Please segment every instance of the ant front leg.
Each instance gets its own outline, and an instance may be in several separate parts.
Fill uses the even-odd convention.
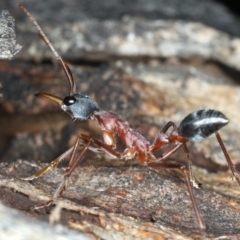
[[[112,157],[116,158],[120,158],[120,154],[114,151],[111,146],[109,146],[97,140],[93,139],[86,135],[82,134],[80,134],[77,139],[75,144],[72,148],[68,150],[68,154],[72,153],[71,154],[62,182],[59,185],[52,198],[47,202],[39,206],[35,207],[35,209],[37,209],[51,205],[62,193],[66,188],[67,182],[72,173],[76,167],[82,160],[84,155],[88,149],[94,152],[101,153],[106,153]],[[83,146],[83,148],[79,156],[76,157],[77,150],[79,146]]]
[[[81,161],[83,156],[90,145],[92,141],[88,141],[88,142],[83,149],[81,153],[74,162],[74,158],[78,147],[79,146],[80,138],[78,137],[74,146],[72,149],[70,159],[68,163],[68,165],[62,181],[59,185],[57,189],[52,197],[49,201],[45,203],[35,207],[35,209],[37,209],[48,206],[54,203],[54,202],[62,193],[66,188],[67,182],[68,179],[78,163]]]
[[[198,226],[199,229],[204,240],[205,238],[206,240],[206,232],[205,230],[206,228],[204,224],[201,216],[199,210],[194,194],[193,187],[191,183],[191,178],[189,173],[185,166],[181,164],[176,163],[172,163],[163,162],[159,163],[148,163],[148,166],[154,169],[167,168],[167,169],[172,168],[178,169],[182,171],[185,179],[189,195],[192,203],[196,218],[197,218]]]
[[[30,181],[39,177],[43,174],[57,166],[57,164],[64,160],[66,158],[70,155],[73,149],[73,147],[72,147],[62,154],[57,158],[54,160],[49,164],[43,168],[36,172],[36,173],[29,177],[24,178],[20,178],[23,180]]]

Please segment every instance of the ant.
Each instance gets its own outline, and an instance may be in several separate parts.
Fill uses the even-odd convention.
[[[238,184],[240,185],[240,181],[229,155],[221,138],[217,131],[229,123],[229,121],[225,115],[219,111],[210,109],[199,110],[191,113],[184,118],[178,128],[172,121],[168,122],[156,136],[152,143],[141,134],[129,126],[128,122],[116,114],[111,112],[100,110],[97,102],[86,95],[75,93],[75,82],[69,67],[62,59],[57,52],[34,18],[26,8],[20,4],[17,5],[26,13],[38,30],[40,35],[44,41],[51,50],[63,69],[69,82],[69,95],[63,98],[47,93],[39,93],[35,96],[48,98],[56,103],[74,119],[84,121],[93,119],[97,121],[102,132],[103,141],[99,141],[83,134],[79,134],[73,147],[69,149],[45,167],[40,170],[30,177],[23,180],[32,180],[40,176],[54,167],[65,158],[69,157],[68,165],[62,181],[49,201],[34,208],[39,208],[51,205],[62,193],[66,188],[67,182],[78,163],[81,162],[85,153],[88,149],[94,152],[107,154],[114,158],[126,160],[136,157],[139,163],[154,169],[168,168],[172,168],[181,170],[185,179],[187,187],[196,217],[199,229],[204,240],[206,235],[204,223],[200,214],[193,190],[194,180],[192,174],[191,164],[189,151],[186,145],[187,141],[194,142],[201,141],[215,133],[217,139],[231,171]],[[181,148],[184,150],[186,156],[189,164],[187,169],[185,165],[178,163],[166,162],[165,160]],[[126,147],[122,154],[116,151],[116,142],[115,135],[117,135]],[[155,158],[154,151],[168,145],[172,146],[159,158]],[[81,145],[83,148],[81,154],[77,156],[76,152]],[[171,127],[173,129],[168,136],[166,133]]]

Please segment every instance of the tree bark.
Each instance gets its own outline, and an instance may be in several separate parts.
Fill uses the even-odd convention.
[[[37,219],[47,219],[49,211],[51,221],[58,221],[71,227],[104,239],[109,239],[114,236],[120,239],[159,239],[200,239],[195,217],[183,177],[176,172],[166,170],[156,171],[140,165],[124,167],[77,167],[70,180],[67,189],[57,201],[56,206],[60,205],[60,210],[54,212],[53,207],[32,211],[30,209],[48,200],[61,181],[64,173],[64,168],[56,168],[37,179],[30,182],[21,180],[20,177],[28,177],[45,165],[20,160],[12,164],[1,164],[1,200],[13,208],[18,209]],[[205,185],[203,188],[194,190],[201,214],[207,226],[207,234],[210,239],[225,235],[232,239],[239,237],[239,223],[240,217],[238,213],[240,206],[236,198],[213,192],[211,187]]]

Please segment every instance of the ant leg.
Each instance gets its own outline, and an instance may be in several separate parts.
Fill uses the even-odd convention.
[[[195,187],[199,188],[200,184],[197,183],[194,177],[192,169],[192,163],[190,159],[190,156],[189,151],[185,143],[180,143],[178,144],[169,150],[160,158],[158,158],[158,161],[160,161],[164,160],[173,154],[182,146],[185,153],[186,157],[188,161],[188,167],[190,174],[190,178],[193,185]],[[168,138],[165,134],[170,127],[173,127],[173,130],[177,130],[177,126],[171,121],[166,124],[156,137],[150,149],[151,151],[155,151],[156,150],[164,145],[169,143]]]
[[[31,180],[35,179],[39,177],[43,174],[45,173],[56,166],[59,163],[63,160],[70,155],[73,149],[73,147],[69,149],[62,154],[57,158],[54,160],[49,164],[35,173],[35,174],[29,177],[23,178],[20,179],[24,180]]]
[[[166,159],[176,152],[176,151],[184,145],[183,143],[177,143],[174,147],[169,149],[163,156],[157,159],[157,161],[161,161]]]
[[[188,163],[188,168],[190,175],[190,180],[192,183],[194,187],[199,188],[201,185],[201,183],[197,183],[197,182],[194,177],[192,167],[192,163],[190,159],[190,156],[189,151],[186,145],[187,144],[182,143],[178,143],[177,145],[167,151],[162,157],[157,159],[158,162],[162,161],[166,159],[176,152],[180,147],[182,147],[186,156]]]
[[[165,134],[170,127],[173,127],[174,130],[178,129],[177,128],[175,124],[171,121],[169,121],[160,131],[156,136],[154,140],[154,141],[150,147],[150,151],[153,152],[163,146],[169,144],[169,140],[167,135]]]
[[[89,147],[89,151],[90,150],[97,153],[105,153],[114,158],[121,158],[121,154],[117,152],[114,150],[114,146],[110,146],[107,144],[99,141],[88,136],[84,134],[80,134],[79,137],[79,138],[84,141],[80,142],[80,145],[84,145],[89,141],[90,141],[91,139],[92,143]]]
[[[172,127],[173,127],[174,130],[177,130],[177,127],[175,123],[171,121],[170,121],[161,129],[160,133],[166,133],[169,128]]]
[[[170,149],[161,157],[157,159],[157,163],[158,162],[162,161],[166,159],[176,152],[180,147],[182,147],[186,156],[188,164],[188,168],[190,175],[190,179],[194,187],[199,188],[201,185],[201,183],[197,183],[197,182],[194,177],[192,167],[192,163],[190,159],[190,156],[189,151],[186,145],[187,144],[182,143],[178,143],[177,145]]]
[[[72,173],[76,167],[78,163],[80,163],[85,153],[88,149],[93,151],[97,151],[101,153],[106,153],[113,157],[118,158],[120,158],[120,154],[116,152],[109,146],[97,140],[93,139],[86,135],[80,134],[77,139],[76,142],[73,147],[69,150],[71,154],[66,171],[64,175],[64,177],[62,181],[59,185],[52,197],[49,201],[41,205],[35,207],[35,209],[37,209],[51,205],[62,193],[66,188],[67,182]],[[79,156],[75,159],[76,154],[78,146],[80,145],[84,146]]]
[[[183,144],[183,149],[187,159],[189,173],[190,175],[190,179],[192,183],[195,188],[200,188],[202,184],[197,182],[194,177],[193,171],[192,168],[192,161],[190,159],[190,154],[188,149],[186,145],[187,144]]]
[[[163,162],[159,163],[149,163],[148,166],[154,169],[165,168],[172,168],[179,169],[183,172],[185,179],[188,191],[193,207],[197,220],[199,229],[200,229],[203,239],[206,239],[206,234],[205,230],[206,228],[204,224],[201,216],[199,211],[195,196],[194,197],[193,187],[191,183],[191,180],[190,175],[185,166],[181,164],[175,163],[170,163]]]
[[[78,137],[75,144],[71,150],[71,154],[67,169],[66,170],[63,181],[60,184],[54,194],[52,198],[47,202],[38,206],[34,207],[34,209],[37,209],[51,205],[57,198],[57,197],[61,195],[61,193],[65,190],[67,182],[67,181],[77,164],[78,163],[81,161],[83,156],[90,145],[92,141],[88,141],[88,142],[84,147],[81,153],[75,161],[73,161],[76,154],[77,149],[79,145],[80,139],[80,137]]]
[[[234,165],[229,155],[221,138],[218,132],[215,132],[216,137],[222,150],[226,160],[231,171],[233,176],[237,182],[240,187],[240,180],[237,173]]]
[[[55,159],[49,164],[43,168],[36,172],[36,173],[29,177],[23,178],[20,179],[28,181],[35,179],[39,177],[43,174],[57,166],[58,162],[59,163],[70,155],[73,150],[74,147],[72,147]],[[106,153],[112,157],[115,158],[120,158],[120,154],[116,153],[111,147],[97,140],[93,139],[92,140],[94,145],[95,143],[96,147],[89,147],[90,150],[97,153]],[[81,139],[85,142],[88,142],[90,139],[90,137],[86,135],[82,134],[80,134],[79,137]],[[79,145],[85,145],[85,143],[81,142],[79,142]]]
[[[135,149],[131,148],[126,148],[122,154],[118,153],[114,150],[115,146],[116,145],[109,145],[105,143],[103,143],[95,139],[92,139],[89,136],[82,134],[81,135],[81,139],[85,141],[81,143],[79,143],[84,145],[91,139],[93,143],[89,148],[89,150],[90,150],[97,153],[105,153],[109,155],[114,158],[122,159],[127,160],[127,159],[131,159],[135,156],[136,156],[138,152]],[[92,146],[94,144],[97,146]]]
[[[76,166],[82,159],[83,156],[89,147],[91,143],[91,138],[88,142],[84,147],[81,153],[76,159],[74,162],[74,158],[76,154],[77,149],[79,145],[80,139],[80,137],[78,137],[74,146],[71,152],[71,154],[69,162],[63,179],[54,193],[51,199],[45,203],[38,206],[34,207],[34,209],[37,209],[48,206],[54,203],[54,202],[62,193],[66,188],[67,182],[69,178]]]

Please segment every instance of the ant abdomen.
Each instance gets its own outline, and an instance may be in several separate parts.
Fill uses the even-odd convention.
[[[178,129],[180,135],[186,139],[193,142],[200,141],[201,141],[217,131],[227,124],[228,124],[229,121],[225,115],[219,111],[210,109],[205,109],[203,110],[199,110],[191,113],[184,118],[180,124],[179,128]]]

